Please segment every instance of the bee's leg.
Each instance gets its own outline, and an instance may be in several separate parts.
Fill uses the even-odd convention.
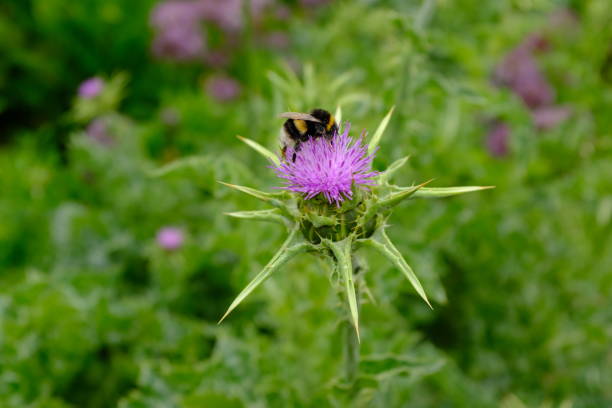
[[[286,156],[287,146],[285,145],[284,144],[281,148],[281,152],[282,158],[286,160]]]
[[[292,162],[296,162],[297,152],[301,150],[301,144],[298,142],[297,141],[293,149]]]

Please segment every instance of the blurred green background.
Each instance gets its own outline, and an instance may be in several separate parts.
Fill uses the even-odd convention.
[[[612,4],[609,0],[573,1],[523,0],[414,0],[302,1],[3,0],[0,9],[0,407],[9,407],[487,407],[612,407]],[[261,287],[219,327],[215,324],[235,295],[273,254],[285,235],[278,226],[228,219],[223,212],[264,207],[258,202],[222,187],[217,179],[267,190],[279,185],[267,163],[233,136],[240,134],[276,150],[280,112],[321,107],[334,111],[339,104],[356,133],[373,129],[393,104],[397,107],[374,164],[377,170],[410,153],[410,163],[397,177],[403,185],[435,178],[433,185],[497,185],[495,190],[449,199],[408,202],[394,213],[390,233],[434,300],[430,311],[396,270],[376,256],[366,277],[376,303],[364,304],[361,319],[364,384],[358,398],[348,405],[337,380],[342,364],[338,304],[322,265],[313,257],[299,257]]]

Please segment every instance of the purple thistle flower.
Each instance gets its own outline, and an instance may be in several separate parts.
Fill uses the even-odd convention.
[[[269,47],[273,49],[283,50],[289,48],[290,44],[290,40],[288,36],[284,32],[280,31],[274,31],[267,35],[264,39],[264,43]]]
[[[83,98],[88,99],[94,98],[101,93],[104,87],[104,82],[102,78],[98,77],[93,77],[88,79],[87,79],[80,84],[78,91],[78,95]]]
[[[492,156],[497,157],[502,157],[507,155],[509,151],[508,140],[510,137],[510,130],[509,126],[505,123],[499,120],[492,123],[488,132],[486,140],[486,145],[489,152]]]
[[[363,144],[363,135],[356,141],[349,137],[350,126],[347,122],[343,133],[334,135],[331,141],[321,137],[311,139],[301,144],[298,152],[289,147],[285,153],[287,158],[296,154],[295,162],[288,160],[273,168],[278,176],[284,180],[285,186],[280,188],[303,194],[306,200],[322,194],[330,204],[334,203],[338,206],[346,199],[352,199],[352,185],[361,189],[376,185],[373,179],[378,173],[370,169],[374,154],[367,155],[367,146]]]
[[[498,85],[505,86],[509,88],[520,97],[527,106],[532,109],[537,107],[549,105],[553,102],[554,96],[554,91],[548,80],[539,68],[536,60],[532,53],[532,46],[530,43],[520,45],[506,56],[500,65],[495,69],[494,76],[494,82]]]
[[[183,27],[196,25],[201,17],[198,2],[187,0],[171,0],[161,2],[155,6],[151,13],[150,22],[153,27],[159,29],[166,29],[176,27]]]
[[[101,145],[108,146],[112,146],[114,143],[114,137],[110,134],[107,120],[104,118],[96,118],[90,122],[86,129],[86,133],[89,138],[97,143]]]
[[[205,91],[213,98],[220,102],[226,102],[234,100],[240,95],[241,89],[240,84],[234,79],[225,75],[213,75],[206,80],[205,87]]]
[[[300,0],[301,5],[304,7],[313,7],[320,6],[324,5],[330,1],[328,0]]]
[[[178,61],[191,61],[196,60],[202,57],[204,49],[204,41],[200,32],[192,27],[176,27],[168,29],[162,31],[154,38],[152,46],[153,54],[159,58],[163,58],[174,59]]]
[[[164,227],[158,231],[156,239],[159,246],[166,250],[170,251],[179,249],[182,245],[184,241],[184,235],[182,230],[178,228],[174,227]]]
[[[152,10],[150,22],[156,33],[152,45],[152,51],[156,57],[174,59],[180,61],[187,61],[200,59],[204,53],[205,47],[204,33],[200,29],[199,23],[202,16],[197,2],[193,1],[179,0],[161,2]]]
[[[201,14],[204,20],[212,23],[216,25],[224,31],[229,33],[233,33],[241,31],[244,25],[243,0],[198,0],[197,2]],[[253,19],[257,21],[263,16],[266,10],[273,4],[273,0],[250,0],[250,13]]]
[[[554,127],[558,124],[566,120],[570,116],[572,112],[570,107],[564,106],[548,106],[536,109],[532,111],[532,115],[533,121],[536,127],[541,130],[546,130],[550,129]]]

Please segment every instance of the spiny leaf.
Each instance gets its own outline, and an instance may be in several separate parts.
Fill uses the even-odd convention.
[[[395,106],[393,106],[387,114],[382,120],[378,127],[369,143],[368,150],[368,154],[372,154],[375,150],[378,145],[387,126],[393,113]]]
[[[363,244],[368,245],[377,250],[396,266],[406,277],[423,300],[433,309],[420,282],[412,269],[405,260],[399,251],[393,244],[385,233],[384,229],[381,228],[376,231],[372,237],[361,241]]]
[[[373,201],[371,205],[367,206],[366,210],[363,214],[360,221],[362,225],[367,224],[375,215],[392,208],[411,196],[417,191],[425,185],[434,180],[432,179],[419,185],[406,188],[396,188],[397,191],[379,199],[378,201]]]
[[[260,154],[269,160],[277,166],[280,164],[279,157],[266,148],[258,143],[250,139],[237,135],[237,138],[244,142],[246,144]]]
[[[383,184],[388,181],[393,174],[406,164],[410,156],[406,156],[395,161],[383,172],[379,174],[378,179],[378,184]]]
[[[349,236],[341,241],[337,241],[323,240],[324,244],[332,251],[336,259],[336,265],[343,279],[351,316],[352,322],[356,331],[358,343],[360,340],[358,318],[358,309],[353,276],[352,264],[351,260],[352,236]]]
[[[304,252],[308,249],[309,244],[304,241],[300,238],[296,238],[299,230],[296,227],[290,234],[279,250],[268,263],[240,293],[231,304],[218,323],[219,324],[256,288],[273,273],[298,254]]]
[[[261,200],[269,203],[277,207],[284,207],[284,204],[276,198],[282,195],[282,193],[269,193],[260,191],[249,187],[231,184],[220,181],[218,181],[219,183],[234,189],[245,193]]]
[[[414,194],[420,189],[424,186],[433,181],[432,179],[421,184],[414,186],[402,189],[400,191],[394,192],[384,197],[376,204],[379,209],[388,209],[393,207],[397,205]]]
[[[495,188],[495,186],[463,186],[459,187],[450,187],[428,188],[423,188],[416,192],[415,191],[414,198],[440,198],[452,196],[466,193],[478,191]]]
[[[243,211],[235,212],[228,212],[223,214],[237,218],[258,220],[275,222],[287,225],[289,220],[281,215],[280,211],[277,209],[268,209],[264,210]]]

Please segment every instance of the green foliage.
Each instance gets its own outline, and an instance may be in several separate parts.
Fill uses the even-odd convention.
[[[0,407],[246,407],[341,406],[386,407],[604,407],[612,405],[612,313],[608,304],[612,286],[612,172],[610,54],[612,31],[610,2],[504,1],[340,1],[315,9],[296,11],[286,22],[292,45],[289,50],[274,50],[249,42],[240,44],[228,72],[243,84],[240,98],[223,103],[202,92],[199,76],[213,68],[156,61],[150,55],[149,13],[155,1],[5,0],[0,6],[0,297]],[[340,110],[357,136],[363,129],[373,136],[390,106],[396,106],[379,143],[374,168],[388,171],[379,177],[409,185],[436,178],[400,204],[388,221],[392,247],[364,248],[371,264],[361,288],[359,373],[356,392],[342,381],[342,307],[329,284],[329,265],[309,255],[287,259],[282,272],[260,284],[220,326],[216,324],[236,296],[273,259],[287,232],[278,222],[256,223],[242,218],[279,221],[282,210],[268,210],[275,194],[238,194],[217,181],[269,191],[280,184],[262,157],[234,137],[243,134],[271,161],[278,149],[279,112],[317,107]],[[491,71],[507,52],[533,32],[545,33],[551,50],[535,57],[556,90],[555,102],[572,108],[572,117],[549,130],[537,130],[519,97],[490,83]],[[81,80],[94,75],[111,78],[120,71],[130,78],[112,103],[75,121],[75,93]],[[501,119],[510,127],[509,155],[497,158],[488,154],[484,141],[490,119]],[[164,250],[155,240],[159,229],[171,225],[181,228],[186,238],[179,250]],[[574,25],[554,27],[549,14],[568,3],[576,16]],[[411,276],[398,254],[409,260],[434,310],[428,307],[405,279]],[[438,189],[448,185],[496,185],[494,190],[439,199],[463,191]],[[85,130],[94,116],[103,121],[108,139],[102,143]],[[389,187],[389,194],[406,191]]]

